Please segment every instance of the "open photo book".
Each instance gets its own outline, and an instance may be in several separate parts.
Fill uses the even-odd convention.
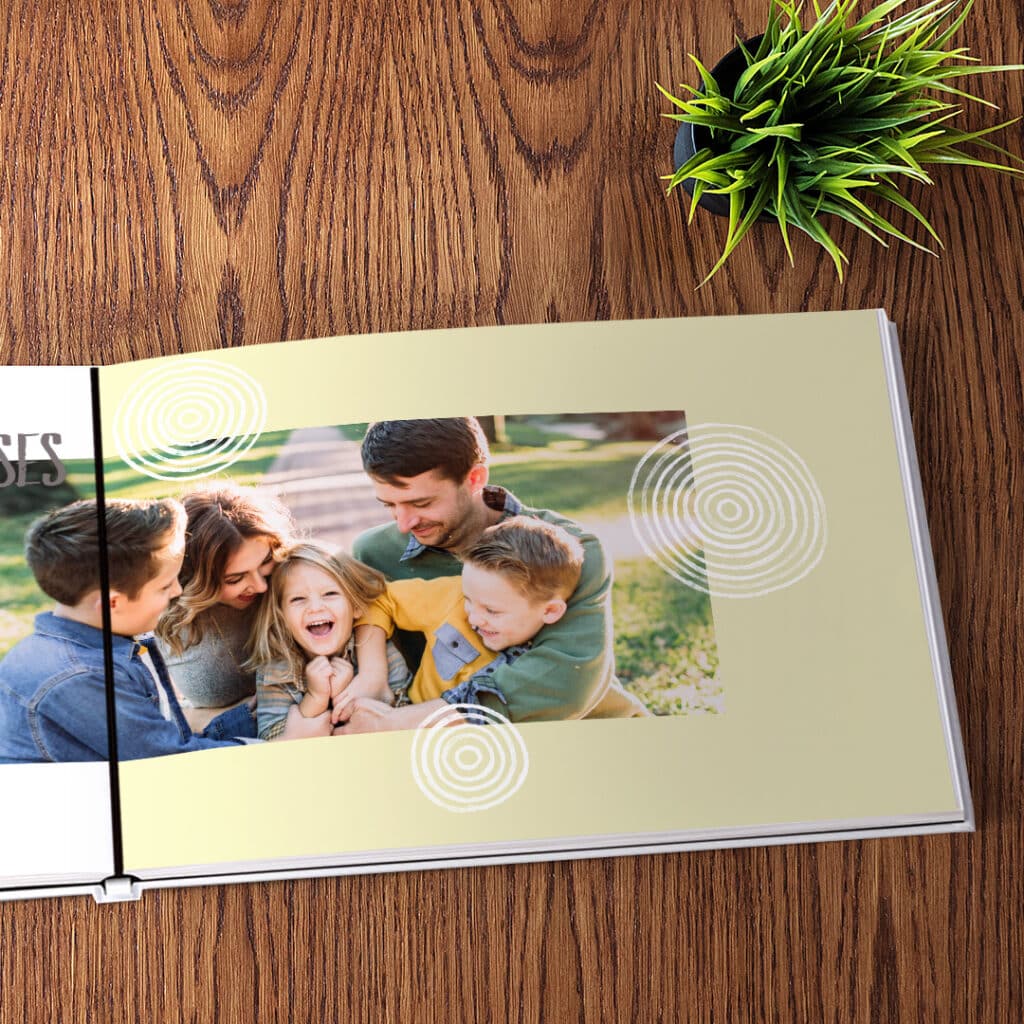
[[[104,367],[1,367],[0,463],[0,897],[89,893],[104,902],[135,898],[147,887],[972,830],[973,816],[895,327],[878,311],[469,328],[330,338],[180,355]]]

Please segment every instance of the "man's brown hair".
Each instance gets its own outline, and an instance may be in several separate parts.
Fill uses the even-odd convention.
[[[532,517],[514,516],[484,530],[480,538],[463,556],[463,561],[506,576],[519,591],[532,600],[568,599],[579,584],[585,552],[581,542],[562,527]]]
[[[473,466],[487,463],[489,456],[487,439],[476,417],[455,418],[421,419],[378,421],[370,424],[361,446],[362,461],[365,471],[371,476],[394,486],[399,485],[402,478],[409,478],[434,470],[447,479],[462,483]]]
[[[26,535],[26,561],[42,591],[60,604],[75,606],[87,593],[100,587],[100,555],[98,510],[96,500],[78,501],[53,511],[35,521]],[[184,533],[185,511],[176,500],[142,501],[112,499],[105,502],[107,557],[110,587],[131,599],[135,599],[144,585],[160,573],[158,554],[171,540],[174,533]]]

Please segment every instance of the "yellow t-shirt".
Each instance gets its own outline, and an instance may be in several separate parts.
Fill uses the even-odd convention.
[[[460,575],[427,580],[421,579],[398,580],[388,583],[386,592],[374,602],[356,624],[370,624],[383,628],[389,639],[396,628],[426,634],[426,648],[409,692],[410,699],[416,703],[433,700],[482,669],[495,659],[496,653],[486,648],[466,618]]]

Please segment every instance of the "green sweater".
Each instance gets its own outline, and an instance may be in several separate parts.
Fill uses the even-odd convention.
[[[551,511],[525,507],[500,487],[487,487],[484,498],[491,507],[503,511],[503,519],[515,514],[538,518],[564,528],[580,540],[585,551],[580,583],[568,603],[568,610],[558,622],[544,627],[536,636],[529,651],[511,663],[497,668],[494,680],[508,701],[507,707],[486,693],[480,699],[513,722],[645,716],[649,714],[639,700],[626,692],[615,677],[611,605],[611,576],[600,541],[575,523]],[[448,551],[423,547],[389,523],[363,532],[353,544],[353,556],[383,573],[390,580],[415,578],[430,579],[461,574],[461,562]]]

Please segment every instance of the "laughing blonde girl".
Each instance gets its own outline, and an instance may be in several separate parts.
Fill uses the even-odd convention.
[[[290,706],[298,704],[302,716],[313,719],[327,712],[344,691],[392,703],[393,693],[401,691],[410,678],[403,659],[392,645],[388,652],[388,677],[386,685],[359,678],[356,646],[353,634],[354,623],[372,601],[385,591],[385,579],[379,572],[341,552],[334,552],[314,542],[301,542],[283,550],[253,624],[250,666],[256,670],[257,727],[260,738],[272,739],[283,730]]]

